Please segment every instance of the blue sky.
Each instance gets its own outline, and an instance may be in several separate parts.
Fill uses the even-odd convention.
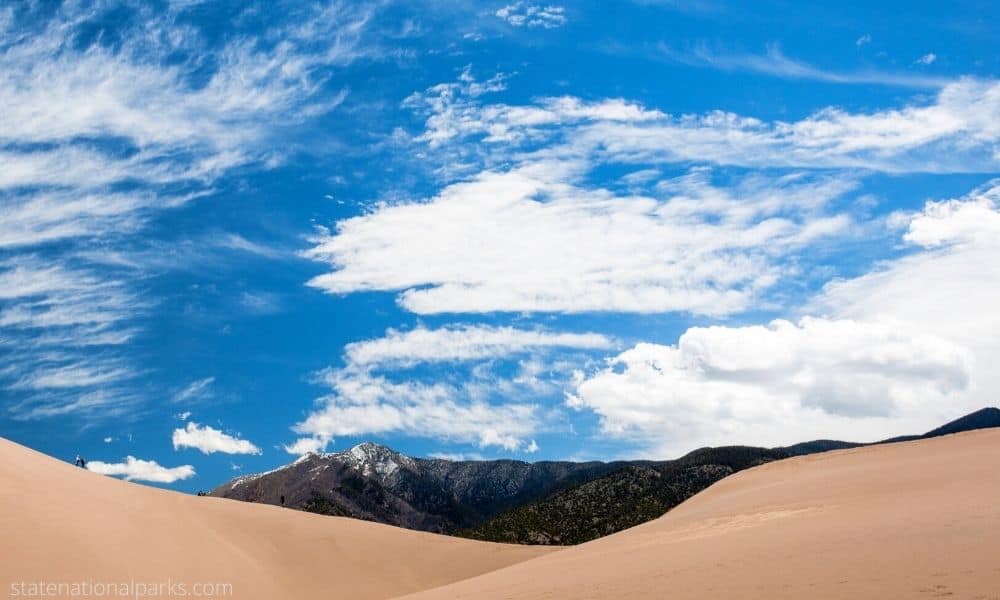
[[[360,2],[177,2],[17,2],[0,7],[0,426],[3,436],[67,460],[82,453],[96,470],[189,490],[208,488],[240,473],[269,469],[309,450],[339,450],[370,439],[414,455],[526,459],[670,457],[709,443],[779,444],[819,437],[870,439],[920,431],[995,401],[1000,324],[993,307],[1000,288],[1000,90],[994,3],[742,3],[657,1],[552,3]]]

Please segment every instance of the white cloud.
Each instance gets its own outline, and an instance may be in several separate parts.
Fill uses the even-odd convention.
[[[339,222],[336,233],[319,235],[307,256],[330,263],[336,270],[310,280],[310,285],[338,294],[367,290],[400,291],[399,304],[415,313],[518,311],[610,311],[643,312],[685,311],[721,316],[747,308],[760,291],[766,290],[784,275],[776,259],[784,259],[817,238],[846,232],[852,222],[848,216],[825,214],[825,205],[854,186],[850,179],[793,175],[772,179],[751,177],[729,189],[713,187],[703,171],[662,183],[654,196],[618,196],[610,191],[565,183],[567,164],[535,164],[500,173],[487,171],[469,181],[451,185],[431,200],[384,206],[372,213]]]
[[[483,454],[477,453],[448,452],[435,452],[428,454],[429,458],[449,461],[453,462],[470,461],[480,461],[484,460]]]
[[[427,115],[424,133],[416,138],[434,147],[449,142],[479,140],[487,146],[473,145],[476,154],[463,155],[461,147],[440,153],[443,161],[486,159],[488,165],[509,164],[513,156],[520,164],[563,156],[604,162],[647,165],[700,162],[751,167],[852,168],[893,172],[995,172],[1000,165],[995,146],[1000,139],[1000,85],[996,80],[964,79],[943,84],[932,101],[918,100],[899,108],[856,114],[837,107],[828,107],[798,121],[763,121],[751,117],[719,111],[688,115],[670,115],[620,99],[585,101],[573,97],[543,98],[530,105],[482,104],[482,93],[466,94],[467,84],[443,84],[411,97],[406,104]]]
[[[104,443],[111,443],[113,440],[113,438],[109,436],[108,437],[104,437],[103,440]]]
[[[662,43],[657,46],[659,56],[671,61],[693,66],[706,67],[724,71],[746,71],[785,79],[817,81],[841,84],[866,84],[918,88],[939,88],[954,82],[955,79],[907,73],[897,73],[872,70],[850,71],[834,71],[817,67],[809,63],[786,56],[777,45],[769,45],[764,54],[730,53],[713,50],[704,45],[698,45],[687,51],[678,51]],[[856,45],[860,47],[872,41],[869,34],[856,39]]]
[[[796,258],[822,238],[841,239],[855,232],[851,215],[828,211],[827,205],[854,186],[854,179],[840,175],[753,176],[715,187],[706,171],[695,169],[690,177],[656,182],[653,166],[694,161],[747,167],[943,171],[994,170],[1000,166],[994,147],[1000,138],[1000,83],[965,79],[944,86],[934,99],[872,113],[853,113],[831,107],[795,122],[767,122],[722,112],[676,117],[619,99],[584,101],[573,97],[543,98],[529,105],[483,104],[484,97],[505,85],[503,76],[478,85],[467,70],[457,83],[436,86],[404,103],[427,115],[425,131],[414,139],[427,144],[420,160],[440,160],[444,178],[461,177],[430,198],[377,204],[368,214],[338,222],[335,232],[321,230],[306,256],[332,265],[333,271],[310,280],[310,285],[337,294],[376,290],[397,292],[400,306],[417,314],[510,311],[549,312],[617,311],[624,312],[685,312],[714,316],[737,313],[766,300],[766,293],[791,274]],[[626,181],[627,194],[594,186],[592,173],[605,167],[642,167],[653,176]]]
[[[586,101],[570,96],[542,98],[534,105],[479,104],[481,96],[506,89],[506,75],[499,74],[484,82],[477,82],[467,68],[461,75],[458,82],[438,84],[423,92],[414,93],[405,100],[403,105],[427,116],[424,131],[415,141],[427,142],[433,149],[451,140],[459,141],[470,136],[483,136],[483,141],[492,145],[542,139],[565,126],[604,121],[617,122],[649,122],[665,118],[665,114],[619,98],[611,98],[598,101]]]
[[[558,389],[551,383],[563,373],[570,375],[566,366],[548,361],[547,352],[590,352],[614,346],[612,340],[599,334],[557,332],[476,325],[454,325],[431,330],[421,326],[406,332],[389,329],[383,337],[346,345],[343,368],[327,368],[316,375],[316,382],[329,388],[331,393],[319,399],[318,407],[292,429],[303,437],[284,447],[291,455],[323,450],[337,436],[401,434],[531,453],[538,447],[530,438],[544,424],[540,406],[520,399]],[[456,383],[435,373],[408,371],[402,377],[391,377],[397,371],[444,362],[471,369]],[[526,354],[531,358],[516,363],[518,375],[498,377],[492,371],[495,362],[514,363],[514,359]]]
[[[314,31],[283,29],[284,42],[266,50],[264,40],[238,36],[222,48],[209,48],[196,29],[180,27],[167,15],[144,11],[142,28],[122,27],[123,41],[112,50],[97,43],[82,49],[74,47],[70,36],[81,23],[101,16],[101,9],[89,9],[71,5],[62,6],[39,34],[17,38],[0,53],[0,104],[7,108],[0,117],[3,138],[27,142],[63,142],[81,136],[113,136],[131,140],[143,152],[155,152],[145,159],[182,150],[196,149],[195,162],[224,164],[247,159],[248,142],[259,141],[265,131],[265,120],[289,121],[327,105],[314,106],[307,103],[321,74],[316,68],[349,60],[361,25],[367,18],[364,8],[353,12],[346,6],[331,4],[324,8],[335,19],[322,23],[310,14]],[[193,84],[186,69],[199,68],[199,64],[169,63],[170,54],[211,53],[218,65],[203,85]],[[338,42],[317,55],[307,47],[314,39],[337,35]]]
[[[908,242],[928,248],[934,248],[956,244],[980,246],[981,247],[995,245],[1000,238],[1000,184],[983,189],[973,194],[969,198],[927,203],[922,211],[914,216],[908,225],[908,229],[903,239]]]
[[[473,444],[483,447],[495,446],[511,451],[521,448],[525,443],[525,437],[535,433],[539,425],[539,406],[526,403],[509,403],[495,404],[467,398],[463,391],[445,383],[393,382],[383,377],[364,372],[329,370],[323,374],[323,380],[334,392],[321,399],[322,404],[303,421],[293,427],[294,432],[306,436],[285,449],[293,453],[324,445],[337,436],[349,436],[396,433]]]
[[[928,53],[919,58],[914,62],[924,65],[929,65],[934,63],[937,59],[936,54],[932,53]]]
[[[97,275],[91,270],[43,260],[38,256],[16,254],[0,263],[0,349],[6,365],[0,371],[0,381],[10,395],[6,407],[15,419],[35,419],[75,412],[84,415],[118,415],[134,406],[139,398],[120,387],[139,373],[116,349],[130,341],[135,333],[131,320],[147,308],[147,304],[134,296],[121,282]]]
[[[123,232],[138,229],[138,210],[150,204],[152,198],[138,194],[84,194],[60,192],[45,192],[20,197],[13,195],[5,200],[5,217],[0,225],[0,247],[14,247],[34,245],[61,239],[94,235],[112,228]],[[66,174],[66,169],[56,168],[51,172]],[[37,176],[29,178],[29,184],[38,184]]]
[[[176,418],[180,420],[185,421],[190,417],[192,413],[189,411],[184,411],[175,415]]]
[[[212,388],[215,381],[215,377],[207,377],[201,379],[195,380],[183,388],[174,393],[171,399],[173,403],[187,403],[204,401],[213,397],[213,392]]]
[[[549,332],[542,330],[527,330],[510,327],[495,327],[479,325],[466,325],[430,329],[420,326],[408,331],[388,330],[383,337],[349,344],[345,347],[346,358],[354,366],[391,364],[406,365],[429,362],[476,360],[547,348],[607,349],[613,345],[612,340],[603,335],[592,333],[581,333]]]
[[[135,375],[127,368],[118,366],[113,362],[95,362],[85,363],[78,362],[56,366],[40,366],[11,384],[12,389],[26,389],[39,390],[57,388],[81,388],[102,385],[126,379]]]
[[[127,480],[132,480],[162,483],[172,483],[176,481],[187,479],[195,475],[195,468],[189,464],[171,468],[163,467],[156,462],[138,459],[132,456],[127,456],[124,463],[107,463],[99,461],[88,461],[87,470],[106,475],[115,476],[122,476]]]
[[[211,454],[217,452],[228,454],[261,454],[261,449],[249,441],[232,436],[206,425],[201,425],[189,421],[184,429],[174,429],[172,436],[172,441],[174,449],[192,448],[200,451],[204,454]]]
[[[914,247],[902,258],[880,265],[870,273],[854,279],[830,282],[809,310],[857,319],[877,319],[889,316],[909,329],[944,338],[971,350],[973,357],[971,385],[954,405],[957,410],[969,410],[997,403],[995,391],[1000,388],[1000,373],[993,367],[1000,358],[1000,313],[995,309],[1000,293],[1000,229],[1000,182],[993,182],[961,199],[939,202],[929,202],[921,212],[909,216],[903,239]]]
[[[291,444],[287,445],[283,445],[283,449],[289,454],[298,455],[320,452],[324,451],[333,440],[329,438],[324,439],[316,437],[305,437],[297,440]]]
[[[602,431],[609,435],[635,438],[658,447],[661,453],[678,453],[696,446],[741,443],[776,445],[817,437],[863,438],[889,431],[902,434],[916,423],[923,425],[946,413],[947,404],[970,385],[971,356],[965,348],[938,337],[912,333],[895,323],[804,318],[798,324],[778,320],[766,326],[690,328],[674,346],[641,343],[611,360],[607,368],[580,380],[566,402],[574,408],[588,408],[600,415]]]
[[[991,172],[1000,165],[994,146],[1000,138],[1000,82],[963,80],[944,86],[932,104],[911,106],[866,114],[854,114],[832,106],[799,121],[768,123],[729,113],[712,113],[644,125],[596,123],[582,129],[578,144],[597,148],[603,140],[603,152],[609,155],[650,162],[704,161],[752,167],[858,168],[900,172]]]
[[[855,45],[859,47],[866,45],[871,43],[873,37],[867,33],[861,36],[855,41]]]
[[[19,255],[0,263],[0,300],[6,301],[0,312],[0,327],[9,334],[16,330],[34,330],[35,334],[74,334],[81,345],[114,345],[112,340],[105,335],[113,328],[120,331],[120,325],[145,305],[128,291],[121,282],[104,278],[90,270],[69,267],[60,263],[51,264],[33,255]]]
[[[538,5],[527,2],[518,1],[497,10],[494,15],[515,27],[527,27],[531,28],[538,27],[549,29],[560,27],[566,23],[565,9],[561,6],[551,5]]]
[[[925,431],[962,414],[996,403],[994,391],[1000,386],[1000,376],[992,367],[1000,357],[1000,314],[994,309],[1000,293],[1000,247],[1000,186],[992,183],[960,199],[928,203],[918,214],[898,215],[892,220],[906,224],[901,236],[914,250],[856,279],[832,281],[804,311],[825,317],[803,317],[798,323],[776,321],[768,326],[690,328],[675,345],[640,344],[612,359],[607,367],[592,374],[580,373],[567,402],[573,408],[594,410],[606,435],[638,440],[662,455],[675,455],[693,446],[738,443],[774,445],[814,438],[837,438],[862,441]]]
[[[94,389],[83,390],[71,389],[58,390],[48,389],[41,393],[32,394],[17,401],[12,401],[7,405],[12,417],[18,420],[35,420],[70,415],[81,416],[91,416],[98,414],[105,418],[126,416],[143,403],[143,398],[135,393],[117,386],[98,387]]]
[[[0,194],[4,199],[4,218],[0,220],[0,247],[8,256],[0,266],[4,302],[0,314],[0,351],[16,348],[0,376],[0,384],[11,398],[5,405],[18,418],[41,418],[72,413],[89,418],[118,416],[142,401],[128,390],[128,380],[138,372],[123,349],[140,329],[139,322],[154,301],[131,291],[135,274],[121,276],[122,265],[128,266],[129,241],[157,212],[174,209],[208,193],[217,179],[235,167],[253,164],[265,167],[280,163],[283,132],[337,106],[345,97],[327,85],[334,69],[371,52],[362,42],[371,8],[359,3],[326,3],[291,9],[285,18],[271,21],[265,34],[235,28],[222,37],[207,34],[187,17],[184,6],[138,6],[115,17],[114,35],[92,37],[87,29],[116,9],[105,3],[66,2],[44,10],[8,11],[0,22],[0,126]],[[91,264],[96,251],[122,255],[121,265]],[[243,240],[230,238],[222,242],[239,246]]]

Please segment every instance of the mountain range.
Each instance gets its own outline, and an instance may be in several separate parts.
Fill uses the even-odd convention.
[[[363,443],[341,453],[309,453],[290,464],[265,473],[239,477],[211,491],[209,495],[259,503],[278,504],[320,514],[358,518],[409,528],[500,542],[539,544],[579,544],[657,518],[678,504],[730,474],[771,461],[806,454],[870,445],[833,440],[814,440],[785,447],[769,448],[738,446],[698,449],[676,460],[596,462],[545,461],[533,463],[513,460],[457,461],[411,457],[374,443]],[[1000,408],[984,408],[926,433],[875,442],[879,444],[927,438],[981,428],[1000,427]]]

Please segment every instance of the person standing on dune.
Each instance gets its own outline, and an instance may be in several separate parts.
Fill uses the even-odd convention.
[[[79,455],[77,455],[75,463],[78,467],[82,468],[86,468],[86,461]]]

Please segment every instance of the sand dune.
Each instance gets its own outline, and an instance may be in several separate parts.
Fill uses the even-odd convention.
[[[1000,599],[1000,430],[986,430],[921,441],[848,450],[779,461],[731,476],[653,522],[577,547],[558,551],[466,541],[368,523],[218,499],[193,497],[113,480],[75,468],[0,439],[0,581],[53,581],[230,582],[236,598],[375,598],[411,594],[410,599],[587,598],[969,598]]]
[[[660,598],[681,599],[770,599],[841,598],[850,599],[957,598],[1000,599],[1000,430],[985,430],[920,441],[833,452],[781,461],[736,474],[716,484],[659,519],[615,535],[434,590],[413,595],[410,599]]]
[[[233,598],[383,598],[439,586],[545,554],[551,550],[476,542],[406,530],[355,520],[325,517],[275,507],[211,498],[195,497],[124,482],[79,469],[0,438],[0,583],[6,596],[11,582],[107,583],[136,581],[140,583],[181,582],[191,595],[195,583],[232,583]]]

